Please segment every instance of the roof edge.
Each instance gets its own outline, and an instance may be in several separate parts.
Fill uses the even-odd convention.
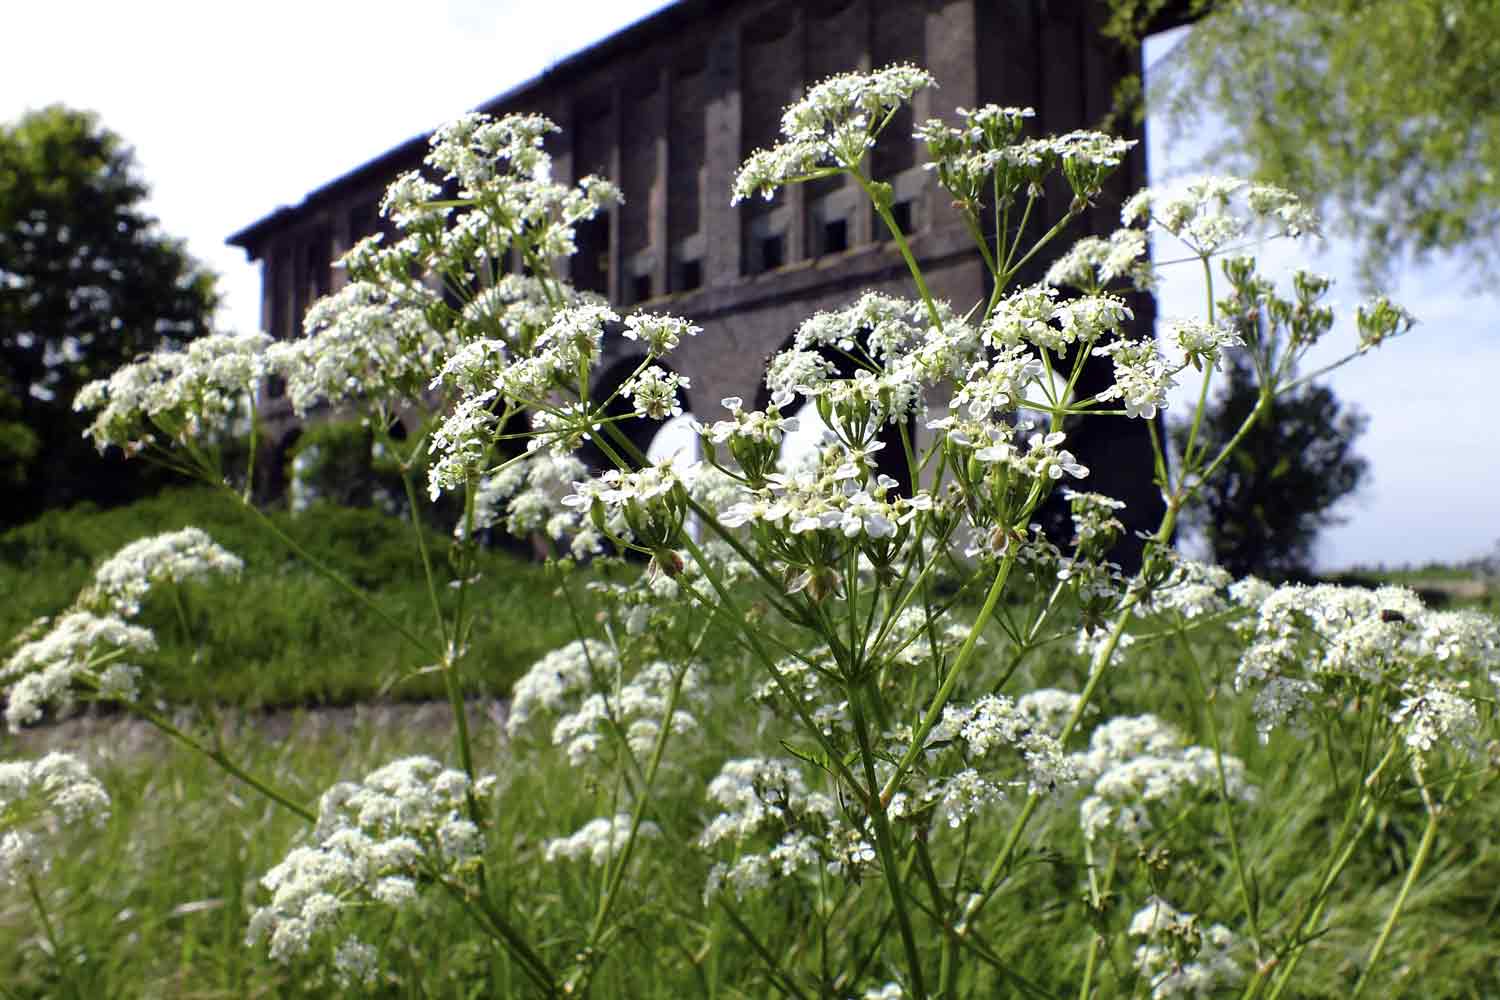
[[[531,92],[540,90],[561,80],[582,75],[624,50],[639,46],[644,38],[668,32],[674,27],[696,20],[706,11],[724,5],[711,0],[676,0],[671,4],[556,62],[537,75],[479,104],[473,110],[489,113],[522,100]],[[388,184],[395,167],[418,159],[427,145],[430,130],[405,141],[311,191],[296,204],[280,206],[272,212],[229,236],[225,244],[243,248],[254,261],[267,234],[285,227],[332,195],[376,181]]]

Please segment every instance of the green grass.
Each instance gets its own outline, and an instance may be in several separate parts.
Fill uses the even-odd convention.
[[[151,672],[180,701],[208,700],[251,707],[344,703],[377,697],[426,698],[441,695],[441,680],[419,670],[434,660],[378,622],[360,601],[312,569],[226,493],[202,488],[169,491],[147,501],[104,512],[85,507],[52,513],[0,536],[0,636],[12,637],[37,617],[64,611],[90,579],[97,564],[127,543],[145,536],[194,524],[246,562],[239,582],[183,587],[188,630],[169,595],[154,595],[139,621],[155,630],[161,649]],[[435,649],[440,645],[412,527],[375,511],[319,506],[297,516],[271,512],[273,522],[314,556],[344,573],[370,600]],[[485,552],[467,598],[474,622],[464,668],[470,688],[501,694],[538,656],[568,640],[574,630],[565,606],[555,597],[556,583],[543,566],[502,552]],[[447,538],[427,532],[444,606],[451,609],[457,592],[448,587]]]
[[[65,953],[68,972],[63,978],[45,957],[46,946],[36,913],[24,891],[0,891],[0,995],[33,998],[170,997],[193,998],[324,997],[331,993],[243,946],[246,924],[259,876],[280,860],[305,825],[287,812],[228,782],[208,760],[158,739],[122,753],[108,736],[94,741],[86,756],[113,798],[113,815],[104,832],[71,837],[41,884]],[[346,729],[329,729],[311,718],[293,727],[290,738],[275,738],[251,731],[230,742],[238,758],[253,771],[272,776],[298,800],[311,802],[334,780],[357,779],[381,762],[416,752],[444,757],[452,742],[445,730],[366,721]],[[427,996],[424,978],[443,979],[469,959],[462,948],[448,948],[456,919],[435,925],[410,922],[399,928],[410,990],[392,989],[389,996]],[[492,768],[499,749],[496,729],[479,727],[475,747]]]
[[[305,825],[222,775],[207,759],[159,742],[134,749],[112,728],[83,748],[115,800],[106,831],[66,838],[42,887],[63,947],[59,962],[50,956],[26,894],[0,889],[0,997],[320,997],[334,994],[302,965],[279,966],[242,942],[261,876],[295,844]],[[195,523],[247,561],[239,584],[188,592],[191,642],[162,601],[146,610],[164,643],[163,688],[179,702],[202,698],[248,707],[368,698],[422,663],[351,599],[297,562],[225,497],[188,490],[119,511],[58,513],[0,538],[7,629],[64,607],[101,558],[138,536]],[[718,696],[698,714],[703,731],[675,746],[650,815],[665,835],[642,844],[591,994],[598,998],[759,997],[780,995],[748,940],[719,910],[698,904],[711,859],[693,842],[712,812],[702,788],[728,757],[787,755],[780,730],[748,698],[759,678],[733,643],[713,630],[705,657]],[[1094,926],[1116,935],[1101,961],[1098,997],[1130,996],[1132,942],[1121,933],[1150,892],[1244,932],[1243,904],[1220,814],[1213,808],[1182,815],[1161,830],[1150,856],[1118,853],[1116,891],[1091,925],[1075,795],[1044,806],[1026,836],[1021,860],[981,924],[998,960],[1054,996],[1075,996]],[[1096,719],[1152,711],[1206,744],[1208,711],[1260,790],[1259,801],[1233,809],[1235,827],[1260,896],[1267,940],[1287,933],[1333,844],[1349,776],[1347,748],[1325,746],[1321,733],[1259,740],[1244,700],[1225,697],[1199,705],[1180,644],[1161,642],[1128,652],[1101,691]],[[555,968],[567,969],[597,910],[602,875],[587,863],[544,864],[543,844],[620,807],[620,786],[538,744],[507,745],[496,727],[482,721],[474,731],[477,767],[503,778],[491,816],[490,895]],[[1500,960],[1491,929],[1500,918],[1500,772],[1491,758],[1462,780],[1475,796],[1467,809],[1444,818],[1434,852],[1366,995],[1462,999],[1500,996]],[[1415,852],[1425,816],[1410,794],[1383,805],[1329,901],[1326,931],[1307,949],[1289,997],[1347,997]],[[332,781],[358,777],[398,756],[424,752],[456,765],[452,736],[443,728],[372,718],[340,729],[308,718],[288,736],[245,727],[225,743],[235,760],[309,805]],[[366,940],[388,941],[389,976],[374,995],[388,998],[530,996],[524,978],[502,951],[483,947],[457,907],[439,901],[414,917],[373,912],[354,921]],[[574,637],[567,605],[541,567],[490,553],[476,588],[471,690],[500,694],[538,655]],[[737,912],[762,948],[799,969],[809,996],[858,996],[832,969],[819,980],[819,955],[871,934],[890,910],[884,885],[875,878],[832,886],[820,910],[804,895],[777,893],[746,900]],[[409,531],[376,514],[323,509],[276,522],[319,556],[347,568],[372,597],[425,636],[434,628]],[[999,852],[1020,798],[959,834],[935,827],[930,847],[942,872],[963,852],[970,884]],[[1081,686],[1086,668],[1064,640],[1027,659],[1006,690]],[[1227,632],[1205,629],[1189,647],[1212,683],[1226,684],[1238,653]],[[1012,653],[993,627],[960,699],[977,697],[1010,665]],[[957,985],[963,997],[1018,996],[1011,981],[967,955]],[[25,747],[0,736],[0,758],[36,754],[67,731],[31,735]],[[397,683],[392,694],[434,695],[438,680],[429,674]],[[601,634],[579,578],[569,583],[586,628]],[[883,970],[902,966],[894,933],[875,957]],[[634,640],[669,647],[681,638],[665,632]]]
[[[241,944],[259,876],[280,859],[301,829],[300,822],[224,780],[207,761],[171,746],[99,755],[108,742],[95,743],[95,767],[116,800],[106,833],[71,839],[44,883],[71,966],[65,982],[44,958],[35,914],[23,894],[0,895],[0,980],[7,995],[26,997],[307,997],[331,995],[300,966],[280,967]],[[710,859],[689,845],[709,814],[701,787],[728,755],[780,752],[743,706],[750,681],[733,658],[721,654],[711,666],[725,695],[704,719],[705,738],[682,746],[653,815],[668,837],[642,843],[636,875],[621,903],[622,928],[595,982],[594,997],[779,996],[744,939],[715,910],[695,910]],[[505,787],[493,812],[492,893],[556,966],[564,967],[594,912],[600,872],[585,863],[544,865],[541,845],[610,810],[613,791],[548,750],[506,747],[496,728],[482,723],[475,732],[479,768],[501,773]],[[1372,986],[1384,997],[1479,998],[1500,994],[1500,961],[1489,929],[1500,914],[1500,804],[1491,777],[1475,807],[1445,822],[1434,856]],[[1258,803],[1234,811],[1247,862],[1266,894],[1263,919],[1271,936],[1285,929],[1331,846],[1338,807],[1328,766],[1316,743],[1282,736],[1263,746],[1245,712],[1221,708],[1227,750],[1243,756],[1262,793]],[[1043,810],[1022,864],[985,920],[999,959],[1055,995],[1074,995],[1090,927],[1079,901],[1086,886],[1074,800]],[[1407,799],[1384,809],[1331,900],[1330,930],[1307,950],[1292,996],[1346,997],[1421,833],[1421,805]],[[371,918],[361,930],[371,939],[393,942],[392,976],[374,995],[391,998],[530,996],[519,973],[498,953],[461,943],[475,938],[457,910],[440,904],[416,919]],[[441,729],[367,722],[344,729],[317,727],[310,720],[288,740],[246,732],[230,743],[240,761],[308,802],[336,778],[354,778],[397,756],[420,751],[453,761],[450,739]],[[1224,838],[1211,812],[1186,819],[1156,842],[1160,850],[1149,867],[1128,852],[1120,857],[1120,891],[1103,913],[1103,925],[1121,931],[1145,896],[1155,890],[1210,920],[1236,924],[1240,905]],[[832,910],[816,914],[787,894],[745,901],[739,914],[773,955],[807,959],[825,920],[836,943],[869,931],[884,901],[882,884],[873,879],[850,885]],[[1101,708],[1101,716],[1151,710],[1202,736],[1180,670],[1160,651],[1128,658]],[[1131,945],[1122,936],[1108,954],[1101,996],[1127,996]],[[960,981],[963,997],[1018,996],[987,967],[972,961]],[[967,850],[976,868],[995,855],[1012,809],[977,827]],[[1076,682],[1077,667],[1062,656],[1046,656],[1031,666],[1032,681]],[[1222,670],[1227,645],[1205,636],[1195,651]],[[959,849],[959,838],[940,828],[932,838],[940,862]]]

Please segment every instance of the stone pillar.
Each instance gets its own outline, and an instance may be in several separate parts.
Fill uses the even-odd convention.
[[[703,274],[705,286],[721,286],[736,283],[741,275],[741,215],[739,209],[730,205],[730,190],[741,161],[740,37],[738,21],[727,19],[714,34],[707,53],[704,163],[706,175],[703,226],[706,240]]]
[[[621,208],[618,204],[609,209],[608,265],[606,279],[606,295],[611,304],[623,301]],[[616,80],[609,89],[610,99],[608,134],[610,136],[608,177],[617,183],[621,182],[621,92],[620,81]]]
[[[654,296],[663,296],[671,291],[671,249],[668,187],[670,176],[670,131],[673,78],[673,68],[669,63],[659,69],[657,108],[655,132],[655,175],[652,187],[652,213],[649,242],[653,256],[652,287]]]

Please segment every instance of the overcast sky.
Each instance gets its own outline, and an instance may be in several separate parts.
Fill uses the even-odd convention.
[[[168,0],[53,0],[12,5],[5,17],[10,43],[0,69],[0,120],[11,121],[28,109],[58,102],[99,112],[103,122],[133,145],[164,231],[186,239],[191,253],[224,276],[222,326],[244,330],[259,326],[259,274],[239,250],[223,245],[225,237],[399,143],[537,74],[566,55],[662,7],[660,0],[454,0],[421,4],[388,0],[262,0],[254,5]],[[1340,372],[1330,380],[1340,398],[1364,410],[1372,420],[1358,448],[1372,463],[1372,476],[1345,525],[1327,532],[1319,552],[1322,566],[1462,560],[1486,553],[1500,538],[1500,441],[1488,416],[1500,359],[1500,297],[1476,298],[1456,268],[1410,270],[1394,295],[1423,321],[1414,334]],[[1347,249],[1336,246],[1304,263],[1339,280],[1336,290],[1346,321],[1334,332],[1348,343],[1356,294]],[[1192,149],[1156,129],[1150,159],[1154,179],[1190,168]],[[1161,297],[1165,313],[1196,313],[1202,297],[1190,275],[1169,279]],[[1280,253],[1265,258],[1272,273],[1289,274],[1292,265]]]

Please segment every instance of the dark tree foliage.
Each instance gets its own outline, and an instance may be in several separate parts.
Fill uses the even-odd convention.
[[[121,463],[118,455],[100,457],[81,435],[88,421],[71,410],[77,389],[160,345],[178,345],[209,331],[216,300],[213,276],[199,267],[176,241],[163,235],[141,206],[149,192],[138,176],[132,151],[91,114],[54,106],[28,114],[12,125],[0,126],[0,401],[0,454],[7,493],[0,524],[20,523],[49,508],[86,500],[105,505],[129,501],[158,486],[163,474],[139,462]]]
[[[1367,473],[1367,462],[1354,453],[1354,442],[1366,426],[1366,417],[1341,405],[1329,388],[1311,382],[1272,399],[1229,460],[1204,484],[1198,505],[1189,512],[1189,522],[1204,533],[1216,562],[1237,577],[1252,574],[1274,581],[1309,576],[1314,543],[1319,530],[1343,520],[1333,512],[1339,501],[1355,492]],[[1256,406],[1261,386],[1249,352],[1238,352],[1226,360],[1221,394],[1205,414],[1199,437],[1214,452],[1235,433]],[[1180,449],[1189,430],[1185,421],[1172,427]]]

